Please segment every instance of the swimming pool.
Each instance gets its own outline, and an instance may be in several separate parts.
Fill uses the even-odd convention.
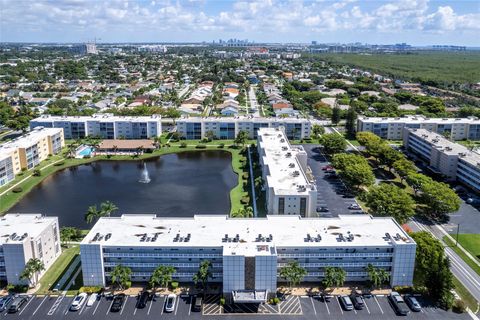
[[[81,147],[81,149],[77,151],[77,156],[85,157],[86,156],[90,156],[91,154],[94,150],[92,147],[88,146],[83,146],[85,147]]]

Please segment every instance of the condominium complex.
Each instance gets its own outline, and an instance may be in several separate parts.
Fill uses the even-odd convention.
[[[307,154],[302,146],[291,146],[282,128],[262,128],[258,130],[257,145],[259,156],[259,161],[262,167],[262,177],[265,184],[266,196],[266,208],[268,214],[283,215],[299,215],[303,217],[310,217],[316,215],[317,190],[316,185],[312,175],[307,175]]]
[[[161,117],[157,115],[132,117],[115,116],[111,114],[96,114],[92,116],[55,116],[45,115],[30,121],[30,127],[33,128],[40,126],[50,128],[64,128],[65,139],[76,139],[83,138],[87,136],[98,137],[105,139],[150,139],[161,135]]]
[[[106,286],[110,281],[110,273],[119,263],[132,269],[132,281],[148,281],[154,269],[161,264],[175,267],[176,271],[173,275],[174,281],[191,282],[193,276],[198,270],[200,261],[211,261],[211,277],[208,282],[223,283],[224,295],[246,290],[258,293],[276,292],[278,282],[286,282],[279,275],[279,270],[291,261],[296,261],[308,271],[303,281],[317,283],[323,279],[326,266],[341,267],[347,272],[346,281],[368,281],[368,274],[366,269],[369,264],[390,272],[390,285],[412,285],[416,244],[392,218],[374,218],[368,215],[351,215],[334,218],[302,218],[298,216],[269,216],[265,218],[239,219],[218,216],[198,215],[191,218],[166,218],[153,215],[124,215],[120,217],[101,217],[80,245],[84,286]],[[268,293],[254,296],[267,297]]]
[[[33,168],[50,155],[60,153],[64,144],[63,128],[43,128],[39,127],[20,137],[6,143],[0,145],[0,185],[4,185],[14,179],[17,174],[24,170],[28,170]]]
[[[471,151],[467,148],[459,144],[449,141],[439,134],[423,129],[405,129],[403,139],[405,148],[410,151],[416,154],[429,163],[429,168],[444,176],[449,180],[456,180],[477,191],[480,191],[480,154]]]
[[[263,128],[273,128],[284,127],[286,134],[289,139],[301,139],[310,137],[311,125],[309,119],[299,118],[257,118],[245,116],[237,117],[208,117],[204,118],[196,117],[185,118],[177,121],[177,131],[183,139],[200,139],[204,138],[207,132],[211,131],[217,139],[235,139],[239,131],[246,131],[251,139],[256,139],[258,129]]]
[[[39,280],[48,269],[61,254],[61,249],[58,222],[58,217],[46,217],[39,214],[7,214],[4,216],[0,217],[0,280],[16,285],[19,284],[23,285],[28,284],[28,281],[20,279],[20,275],[24,269],[27,262],[31,259],[38,259],[44,263],[45,270],[34,276],[33,283]]]
[[[428,118],[421,116],[409,116],[405,117],[390,118],[370,117],[359,117],[357,121],[357,131],[370,131],[384,139],[395,140],[402,140],[404,128],[413,128],[429,130],[448,137],[453,140],[462,140],[466,139],[473,140],[480,140],[480,119],[475,117],[461,118]]]

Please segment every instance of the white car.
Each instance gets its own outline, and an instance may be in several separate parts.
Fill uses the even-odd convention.
[[[85,293],[80,293],[80,294],[76,296],[72,302],[71,307],[70,305],[70,310],[75,311],[80,310],[84,303],[86,302],[87,298],[88,295]]]
[[[174,294],[169,294],[167,297],[165,304],[165,311],[168,312],[173,312],[175,308],[176,299],[176,295]]]
[[[86,305],[87,307],[91,307],[97,299],[98,298],[98,294],[96,293],[94,293],[90,295],[87,301]]]

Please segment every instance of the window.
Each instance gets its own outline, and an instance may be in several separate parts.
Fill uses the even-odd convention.
[[[279,198],[278,201],[278,214],[284,214],[285,204],[285,199],[283,198]]]
[[[302,197],[301,199],[300,197],[300,214],[301,216],[305,216],[306,214],[306,198]]]

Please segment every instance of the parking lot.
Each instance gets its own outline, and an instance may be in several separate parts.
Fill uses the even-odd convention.
[[[355,199],[346,197],[341,193],[341,189],[346,187],[340,179],[330,179],[326,178],[326,174],[321,168],[330,164],[323,153],[321,151],[318,145],[302,145],[309,156],[307,162],[311,169],[316,181],[318,193],[317,194],[317,208],[324,207],[328,208],[328,212],[323,212],[319,213],[320,216],[329,217],[335,217],[341,214],[358,213],[358,211],[350,210],[347,208],[352,204],[356,204]]]
[[[203,312],[193,312],[190,307],[193,300],[191,296],[186,295],[178,297],[174,312],[170,313],[164,312],[165,295],[149,301],[144,309],[136,309],[136,297],[131,296],[126,299],[120,312],[114,313],[110,312],[111,299],[102,298],[89,307],[84,306],[78,311],[68,311],[73,297],[52,296],[34,297],[16,314],[7,314],[5,310],[0,314],[0,319],[149,319],[184,319],[225,317],[230,318],[235,317],[250,316],[260,319],[275,316],[282,316],[282,318],[309,319],[380,319],[384,320],[397,318],[386,296],[372,296],[368,298],[364,298],[365,306],[363,310],[344,311],[341,306],[337,297],[333,297],[327,302],[317,296],[288,296],[277,305],[262,304],[258,305],[228,305],[221,307],[218,303],[219,295],[206,297]],[[419,297],[419,300],[423,307],[421,312],[411,312],[406,318],[421,319],[471,319],[467,314],[456,314],[442,310],[430,305]]]

